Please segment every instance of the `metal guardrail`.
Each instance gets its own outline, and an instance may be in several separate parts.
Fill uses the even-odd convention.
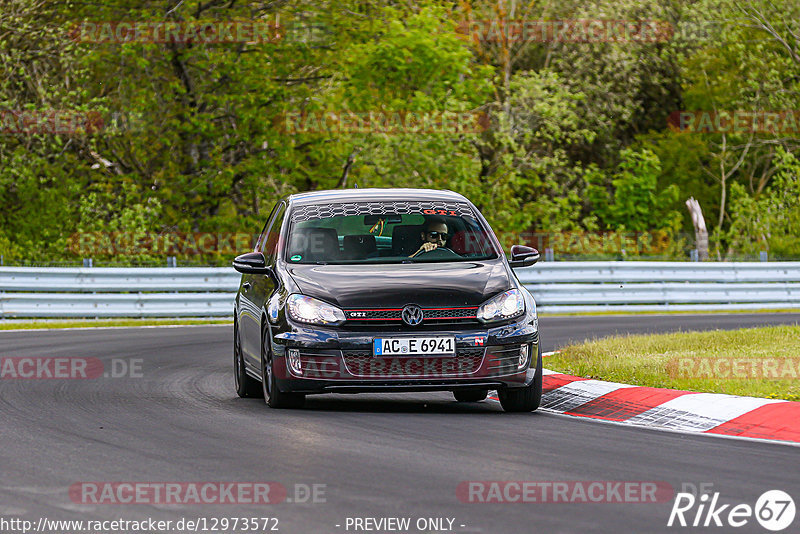
[[[59,292],[175,292],[220,291],[235,292],[238,288],[241,275],[231,268],[218,268],[214,267],[194,268],[80,268],[3,267],[0,270],[0,291]]]
[[[234,295],[238,288],[241,275],[231,268],[40,268],[0,267],[0,318],[43,317],[232,317]]]
[[[229,292],[223,293],[135,293],[125,294],[47,293],[7,293],[0,296],[0,311],[3,317],[45,317],[49,318],[76,317],[222,317],[233,316],[233,294]]]
[[[535,297],[540,311],[545,313],[599,311],[768,309],[785,308],[800,308],[800,262],[770,263],[717,263],[609,262],[543,262],[533,267],[517,270],[517,275]],[[2,267],[0,271],[0,318],[51,317],[231,317],[234,296],[241,276],[231,268],[36,268]]]
[[[751,262],[734,263],[686,262],[549,262],[516,271],[519,278],[534,296],[541,311],[551,313],[566,312],[611,311],[714,310],[800,308],[800,262],[777,262],[773,263]]]

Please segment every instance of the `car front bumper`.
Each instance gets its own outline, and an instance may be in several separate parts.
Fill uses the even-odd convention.
[[[351,393],[397,391],[452,391],[460,389],[504,389],[525,387],[532,383],[537,371],[539,341],[535,323],[527,320],[495,327],[450,330],[440,329],[414,332],[394,330],[349,330],[289,324],[283,330],[272,335],[272,348],[277,385],[281,391],[311,394],[316,393]],[[440,336],[454,336],[456,343],[456,355],[448,357],[414,356],[402,356],[390,357],[373,355],[373,339],[380,337],[407,337],[411,335]],[[526,345],[528,354],[520,366],[520,351]],[[290,365],[290,350],[294,366]]]

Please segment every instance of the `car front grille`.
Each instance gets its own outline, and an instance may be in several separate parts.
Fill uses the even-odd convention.
[[[374,326],[391,325],[402,325],[402,308],[392,308],[388,309],[345,309],[346,325],[370,325]],[[423,314],[423,324],[464,323],[478,323],[477,316],[478,306],[474,307],[422,308]]]
[[[457,356],[450,357],[376,357],[368,350],[343,350],[343,358],[348,372],[354,376],[377,378],[393,377],[402,378],[421,378],[464,377],[473,375],[480,369],[484,354],[484,348],[457,348]]]

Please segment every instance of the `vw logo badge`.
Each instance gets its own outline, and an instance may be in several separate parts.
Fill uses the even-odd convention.
[[[423,311],[419,306],[415,305],[408,305],[403,308],[401,315],[402,319],[404,323],[410,326],[414,326],[418,325],[422,322],[423,318]]]

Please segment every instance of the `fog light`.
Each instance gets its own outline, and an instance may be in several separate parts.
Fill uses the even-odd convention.
[[[522,369],[528,366],[529,361],[528,357],[529,357],[529,344],[524,344],[520,346],[518,365],[518,369]]]
[[[290,349],[288,352],[289,365],[293,373],[297,375],[301,375],[303,374],[299,350],[295,349]]]

